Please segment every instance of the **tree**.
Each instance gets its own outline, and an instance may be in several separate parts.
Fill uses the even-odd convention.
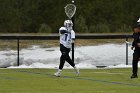
[[[81,33],[85,32],[88,32],[88,29],[86,25],[86,21],[85,21],[84,17],[83,17],[80,15],[77,20],[75,24],[76,24],[76,31],[79,32],[83,32]]]

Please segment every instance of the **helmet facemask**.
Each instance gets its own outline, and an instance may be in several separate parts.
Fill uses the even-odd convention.
[[[65,20],[64,22],[64,26],[69,29],[69,28],[72,29],[73,25],[72,21],[70,20]]]

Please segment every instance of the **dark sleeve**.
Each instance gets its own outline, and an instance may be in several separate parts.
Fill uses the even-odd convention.
[[[137,41],[133,40],[132,45],[134,47],[136,42]]]
[[[60,30],[60,34],[68,33],[68,31],[66,30]]]
[[[132,36],[134,40],[133,39],[132,45],[133,47],[137,45],[137,41],[138,35],[135,33],[133,33],[133,36]]]

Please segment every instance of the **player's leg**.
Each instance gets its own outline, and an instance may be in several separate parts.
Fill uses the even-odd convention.
[[[77,68],[72,60],[69,55],[66,57],[66,61],[75,69],[77,77],[78,75],[79,77],[79,72],[80,74],[79,69],[80,68]]]
[[[63,52],[60,53],[62,53],[60,58],[60,62],[58,71],[53,75],[57,76],[60,76],[61,74],[61,72],[63,68],[66,58],[66,54],[63,50]]]
[[[59,69],[61,69],[62,70],[67,56],[67,52],[65,51],[60,52],[62,53],[60,58],[60,62]]]
[[[61,74],[61,72],[63,68],[66,58],[68,54],[65,47],[64,46],[60,44],[60,48],[61,54],[59,67],[58,71],[53,75],[58,76],[62,75]]]
[[[137,74],[138,70],[138,66],[139,56],[137,52],[134,52],[133,55],[132,68],[132,73],[133,73],[131,77],[132,78],[138,78]]]

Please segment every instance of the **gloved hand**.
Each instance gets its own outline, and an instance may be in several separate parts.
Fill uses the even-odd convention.
[[[134,48],[134,46],[132,46],[131,49],[132,51]]]

